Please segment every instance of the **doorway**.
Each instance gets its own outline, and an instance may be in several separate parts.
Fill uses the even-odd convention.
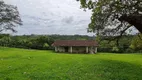
[[[68,52],[68,47],[65,47],[65,52]]]

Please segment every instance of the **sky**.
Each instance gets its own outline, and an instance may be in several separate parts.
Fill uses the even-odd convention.
[[[87,33],[87,29],[89,22],[90,24],[91,11],[87,10],[86,12],[81,9],[80,8],[80,3],[75,0],[4,0],[6,3],[14,5],[18,7],[18,10],[20,14],[21,18],[23,22],[23,25],[15,28],[18,32],[16,33],[10,33],[13,34],[22,35],[27,34],[25,35],[36,34],[41,34],[48,35],[50,34],[73,35],[77,34],[82,35],[94,35],[94,33]]]

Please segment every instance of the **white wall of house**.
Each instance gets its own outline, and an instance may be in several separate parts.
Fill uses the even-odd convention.
[[[73,53],[88,53],[92,54],[97,53],[97,47],[92,46],[90,47],[86,46],[88,47],[74,47],[70,46],[69,48],[68,46],[68,52]],[[55,51],[58,52],[65,52],[65,47],[63,47],[57,46],[59,47],[55,47]]]
[[[69,51],[68,52],[72,53],[73,51],[73,47],[71,47],[73,46],[69,47]]]
[[[59,47],[55,47],[55,51],[58,52],[65,52],[65,48],[63,47],[57,46]]]

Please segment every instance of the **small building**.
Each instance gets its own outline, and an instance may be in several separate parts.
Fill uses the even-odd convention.
[[[51,45],[55,47],[55,52],[62,52],[77,53],[89,53],[94,54],[92,53],[97,53],[97,51],[98,43],[96,41],[92,40],[60,40],[56,41]]]

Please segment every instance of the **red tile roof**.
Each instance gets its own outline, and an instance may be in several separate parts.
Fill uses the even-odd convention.
[[[52,45],[53,46],[98,46],[98,43],[96,41],[92,40],[57,40],[59,41],[55,41]]]

